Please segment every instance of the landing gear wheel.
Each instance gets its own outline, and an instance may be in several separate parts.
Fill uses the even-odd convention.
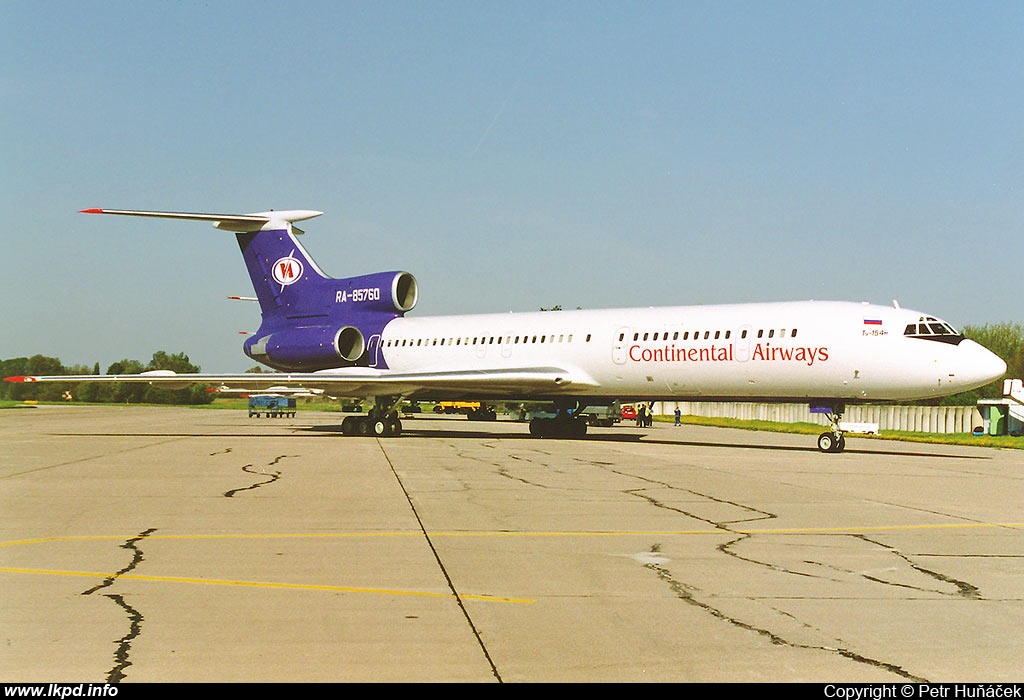
[[[585,419],[573,419],[571,430],[570,430],[572,437],[581,438],[586,436],[588,425]]]
[[[818,449],[823,452],[830,453],[837,453],[842,452],[845,448],[845,437],[831,432],[825,432],[819,435],[817,442]]]
[[[546,438],[578,438],[585,437],[587,430],[587,423],[584,419],[544,418],[533,418],[529,425],[530,434],[535,437]]]

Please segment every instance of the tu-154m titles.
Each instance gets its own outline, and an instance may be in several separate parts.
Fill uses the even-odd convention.
[[[556,405],[556,418],[535,419],[529,427],[532,434],[551,437],[581,436],[587,431],[582,408],[614,401],[708,400],[805,402],[830,414],[832,428],[818,436],[819,450],[840,452],[846,444],[838,422],[847,404],[931,398],[972,389],[1000,378],[1006,370],[1004,361],[930,314],[888,306],[822,301],[413,317],[405,316],[415,306],[420,288],[409,272],[393,271],[339,279],[328,277],[298,242],[295,222],[318,216],[322,212],[304,210],[235,215],[90,209],[86,213],[201,220],[235,233],[261,309],[261,327],[243,342],[248,357],[275,369],[276,373],[175,375],[166,371],[136,375],[9,377],[6,381],[143,381],[175,386],[201,381],[248,391],[293,385],[339,397],[372,398],[374,405],[367,415],[345,419],[345,433],[393,436],[402,433],[397,408],[404,399],[544,400]]]

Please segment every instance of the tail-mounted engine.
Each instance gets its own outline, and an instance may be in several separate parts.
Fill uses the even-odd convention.
[[[306,288],[301,303],[284,305],[279,315],[264,318],[264,323],[259,332],[245,343],[245,352],[254,359],[282,371],[309,371],[368,363],[367,352],[371,339],[379,335],[388,322],[412,309],[418,300],[418,284],[414,276],[407,272],[386,272],[343,279],[325,279],[317,283],[315,289]]]
[[[335,306],[341,306],[357,311],[377,311],[405,313],[415,307],[418,299],[418,284],[414,276],[407,272],[387,272],[343,279],[333,280],[336,290],[334,301]]]
[[[295,371],[313,371],[357,362],[364,355],[366,344],[363,333],[355,326],[345,326],[340,328],[323,326],[309,326],[280,330],[258,338],[245,348],[251,357],[272,367]]]

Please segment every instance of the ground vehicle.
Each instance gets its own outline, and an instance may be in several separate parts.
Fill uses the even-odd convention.
[[[256,396],[250,396],[248,405],[249,417],[295,417],[296,413],[296,399],[287,397],[274,395],[258,395]]]
[[[626,405],[622,406],[621,413],[621,419],[626,420],[635,420],[637,417],[636,408],[632,405]]]
[[[582,413],[586,418],[588,425],[610,427],[622,420],[623,414],[618,402],[614,402],[606,406],[588,406]]]
[[[496,420],[497,416],[494,407],[477,401],[442,401],[434,405],[433,413],[456,414],[464,414],[471,420]]]
[[[462,401],[443,401],[435,404],[433,408],[434,413],[454,414],[459,413],[467,415],[481,408],[481,403],[477,401],[468,402]]]

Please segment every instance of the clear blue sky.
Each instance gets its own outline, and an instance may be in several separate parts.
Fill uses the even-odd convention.
[[[401,268],[416,274],[422,288],[417,315],[496,311],[814,299],[869,301],[928,311],[958,326],[1024,320],[1024,2],[340,2],[2,2],[0,6],[0,75],[2,79],[0,200],[6,213],[0,359],[40,353],[103,369],[125,356],[147,362],[154,351],[185,352],[206,371],[243,371],[254,364],[241,353],[241,331],[258,327],[258,308],[224,297],[252,292],[233,236],[201,223],[78,215],[86,207],[232,212],[308,208],[326,212],[305,225],[304,243],[325,271],[337,277]]]

